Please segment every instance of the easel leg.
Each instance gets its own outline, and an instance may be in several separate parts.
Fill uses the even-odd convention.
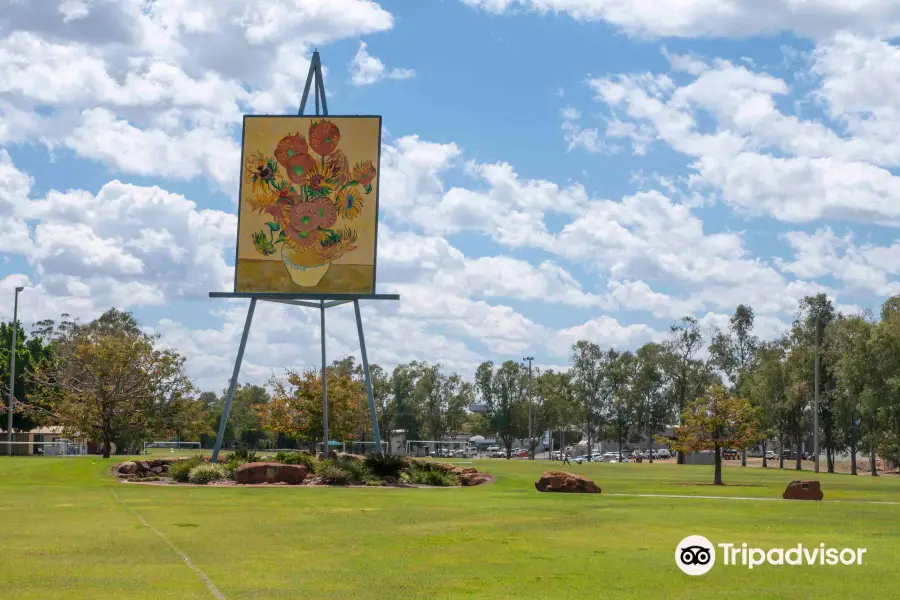
[[[219,451],[220,451],[229,414],[235,390],[238,380],[240,370],[257,299],[252,297],[247,315],[232,376],[227,394],[212,456],[212,462],[217,462]]]
[[[363,366],[367,391],[370,412],[372,423],[374,440],[377,452],[382,453],[384,451],[381,445],[381,440],[379,427],[374,399],[373,385],[372,384],[363,331],[359,301],[355,298],[354,305],[357,325],[361,351],[361,355]]]
[[[328,414],[327,383],[326,343],[325,336],[326,329],[325,324],[325,305],[324,300],[321,303],[321,348],[322,370],[322,393],[324,434],[323,441],[323,458],[327,459],[329,455],[329,449],[328,445],[329,439]]]

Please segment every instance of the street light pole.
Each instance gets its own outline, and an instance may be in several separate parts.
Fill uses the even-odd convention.
[[[819,458],[819,381],[819,358],[818,354],[819,348],[819,316],[817,310],[815,318],[815,339],[814,362],[815,365],[814,382],[815,405],[814,410],[814,470],[817,475],[820,469]]]
[[[8,408],[7,433],[7,454],[12,457],[12,439],[13,413],[15,406],[15,389],[14,391],[15,379],[16,343],[17,333],[17,318],[18,296],[19,292],[23,291],[24,287],[15,287],[14,312],[12,326],[10,357],[9,403]]]
[[[528,431],[530,451],[530,459],[534,461],[535,455],[535,446],[533,430],[533,401],[532,378],[532,362],[534,358],[530,356],[522,358],[528,362],[529,394],[528,419]]]

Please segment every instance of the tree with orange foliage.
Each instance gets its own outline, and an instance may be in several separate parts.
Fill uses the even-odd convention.
[[[723,486],[722,473],[722,448],[731,448],[744,449],[757,443],[760,437],[755,411],[745,399],[731,395],[720,384],[708,387],[706,394],[688,404],[682,414],[682,425],[675,430],[676,441],[669,446],[684,453],[713,450],[715,454],[715,465],[714,484]]]
[[[261,420],[261,426],[305,442],[314,443],[319,440],[323,432],[322,388],[320,371],[309,369],[302,372],[288,370],[283,378],[273,378],[269,381],[274,391],[270,402],[255,406]],[[342,373],[335,369],[328,369],[328,408],[329,436],[333,439],[348,441],[356,439],[359,434],[370,429],[366,391],[363,383],[347,373]]]

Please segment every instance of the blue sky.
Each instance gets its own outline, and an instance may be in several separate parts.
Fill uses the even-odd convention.
[[[207,292],[231,289],[241,114],[294,114],[313,48],[322,53],[330,113],[384,115],[378,292],[401,292],[401,303],[365,308],[371,360],[390,366],[413,359],[435,361],[468,376],[478,362],[534,355],[542,366],[564,365],[572,342],[583,338],[626,349],[665,336],[669,324],[681,315],[694,314],[706,328],[723,324],[739,301],[755,307],[759,335],[773,338],[788,325],[800,297],[823,291],[846,313],[872,308],[899,291],[900,249],[894,238],[899,219],[900,49],[900,9],[886,0],[862,0],[855,11],[826,0],[768,2],[765,12],[750,0],[704,2],[597,0],[259,0],[252,11],[242,1],[106,0],[18,3],[0,2],[0,293],[11,299],[14,285],[28,285],[21,309],[25,323],[67,312],[88,320],[111,306],[133,310],[145,326],[188,357],[189,370],[201,387],[219,389],[227,382],[247,302],[209,300]],[[261,382],[280,369],[317,363],[317,315],[267,304],[258,311],[242,379]],[[335,358],[357,350],[352,311],[337,309],[329,316],[328,351]],[[10,318],[11,302],[3,302],[0,317]]]

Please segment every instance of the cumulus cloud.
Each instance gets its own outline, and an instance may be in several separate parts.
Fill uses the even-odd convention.
[[[529,12],[542,14],[561,13],[580,21],[605,21],[629,33],[648,36],[697,37],[746,37],[756,35],[792,32],[804,37],[822,38],[843,30],[872,35],[896,36],[900,31],[900,7],[892,0],[858,0],[852,3],[829,0],[809,0],[802,2],[779,0],[762,3],[755,0],[463,0],[465,4],[495,14]]]
[[[412,78],[415,74],[415,70],[404,68],[395,68],[389,69],[382,61],[368,53],[366,42],[360,42],[359,48],[350,63],[351,82],[356,86],[364,86],[373,84],[385,79],[401,80]]]

